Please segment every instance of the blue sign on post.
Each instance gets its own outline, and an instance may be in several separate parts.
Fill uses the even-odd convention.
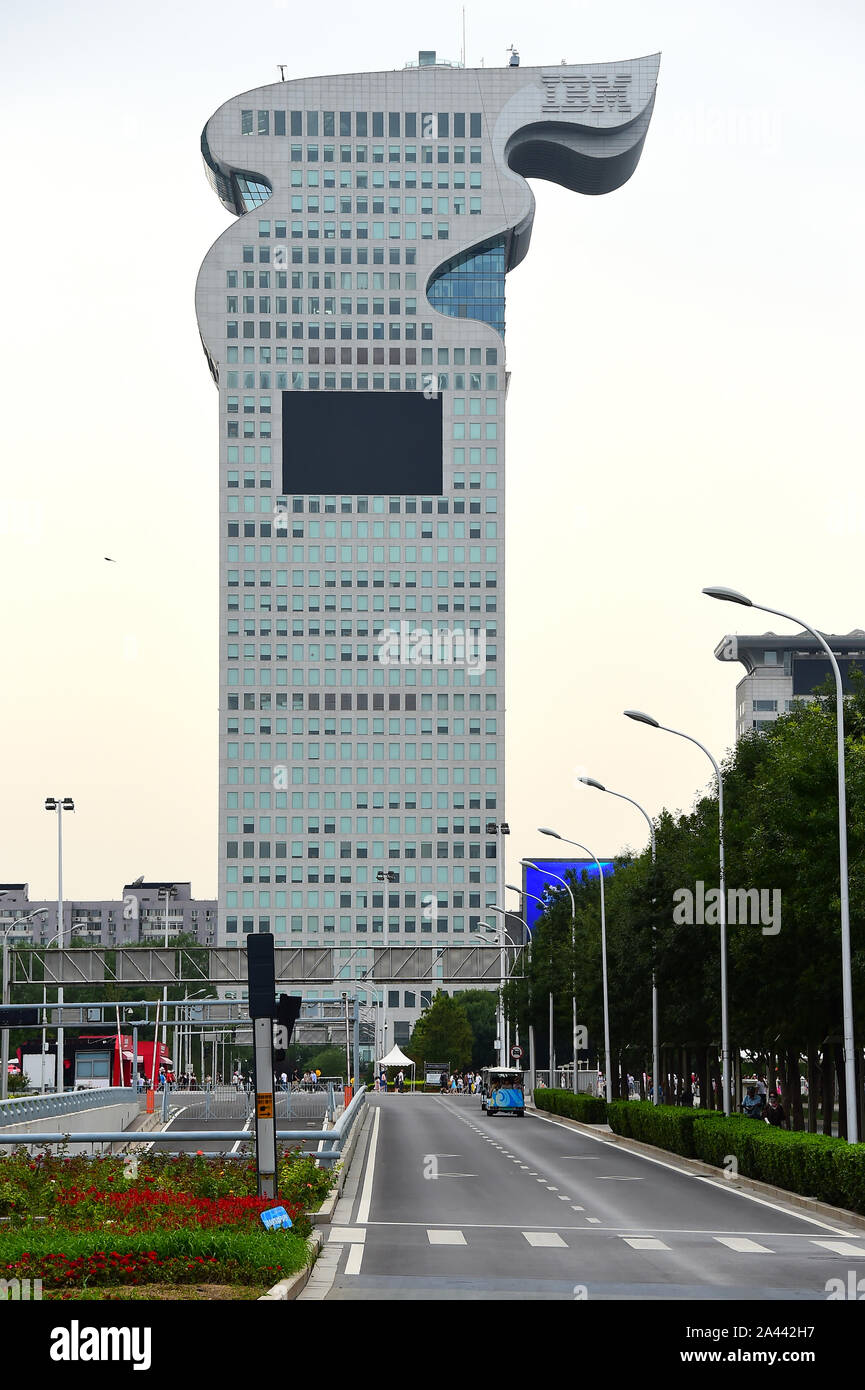
[[[270,1230],[277,1229],[288,1229],[292,1228],[293,1223],[287,1212],[283,1206],[279,1206],[260,1213],[261,1219],[266,1229]]]

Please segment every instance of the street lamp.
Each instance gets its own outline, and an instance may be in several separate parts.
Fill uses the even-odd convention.
[[[64,950],[63,940],[64,932],[63,907],[62,850],[62,815],[64,811],[75,811],[74,801],[69,797],[59,798],[47,797],[44,804],[46,811],[57,813],[58,836],[58,911],[57,916],[58,938],[60,943],[59,950]],[[57,1002],[60,1007],[57,1035],[57,1049],[58,1081],[56,1089],[62,1094],[65,1090],[65,1035],[62,1021],[63,1017],[62,1008],[64,1000],[64,991],[62,983],[58,988]]]
[[[505,870],[504,837],[510,834],[510,828],[508,822],[486,821],[485,827],[487,835],[497,835],[503,837],[497,844],[496,867],[497,898],[504,899],[504,876]],[[499,1016],[501,1025],[500,1042],[500,1054],[507,1062],[507,1044],[504,1034],[505,1025],[503,1000],[500,995],[500,1005]],[[505,969],[504,930],[501,937],[500,958],[500,978],[505,979]]]
[[[727,939],[724,831],[723,780],[720,767],[708,748],[690,735],[663,725],[646,713],[635,710],[625,710],[624,714],[635,721],[670,732],[691,742],[703,751],[710,760],[716,775],[718,787],[719,825],[719,887],[720,891],[719,914],[721,968],[722,1077],[723,1113],[727,1116],[731,1114],[730,1077],[730,1057],[728,1017]]]
[[[539,832],[546,835],[581,849],[595,861],[599,871],[601,920],[603,996],[605,1043],[605,1077],[604,1092],[606,1101],[610,1100],[610,1069],[611,1063],[609,1021],[608,983],[606,941],[604,876],[600,862],[595,854],[584,845],[562,836],[552,829],[538,827]]]
[[[11,934],[20,929],[22,924],[38,916],[46,915],[45,910],[37,910],[25,916],[16,919],[8,925],[3,934],[2,947],[2,1003],[5,1007],[10,1001],[8,939]],[[2,1030],[2,1043],[0,1043],[0,1066],[2,1070],[0,1077],[0,1100],[7,1100],[8,1093],[9,1029],[5,1024]]]
[[[553,1088],[555,1077],[554,1020],[554,997],[552,987],[552,949],[551,951],[551,972],[549,998],[549,1085]],[[524,896],[538,902],[545,912],[548,905],[542,897],[525,891]],[[505,885],[517,892],[523,895],[523,890],[514,885]],[[576,1047],[574,1053],[574,1069],[576,1074]]]
[[[522,946],[514,942],[507,942],[507,919],[512,918],[520,922],[529,938],[529,929],[525,920],[506,908],[493,904],[486,910],[496,912],[501,918],[501,924],[497,923],[497,938],[500,930],[500,951],[501,991],[500,995],[502,1018],[504,1014],[504,1006],[503,991],[505,983],[510,979]],[[500,1037],[503,1045],[499,1050],[502,1066],[508,1066],[508,1049],[503,1038],[504,1028]],[[507,961],[506,952],[511,946],[514,950],[514,958],[512,964]],[[516,1042],[519,1042],[517,1026]]]
[[[786,612],[755,603],[739,592],[728,588],[715,586],[702,589],[703,594],[722,601],[728,601],[784,618],[799,625],[813,635],[829,657],[836,686],[836,719],[841,933],[843,1018],[847,1121],[847,1138],[850,1143],[858,1142],[857,1089],[854,1043],[852,974],[849,905],[849,886],[846,811],[845,747],[843,688],[840,671],[833,652],[821,633],[809,624]]]
[[[649,826],[651,839],[652,879],[653,887],[652,906],[652,1005],[653,1101],[657,1106],[659,1102],[659,1048],[658,1025],[658,997],[656,977],[655,944],[655,897],[656,841],[654,825],[652,819],[642,806],[630,797],[611,790],[593,778],[584,776],[579,778],[581,783],[627,801],[638,809],[645,818]]]
[[[548,870],[542,869],[532,861],[525,859],[520,862],[533,869],[537,872],[564,885],[569,895],[572,910],[571,917],[572,981],[572,1037],[573,1059],[573,1093],[578,1094],[577,1069],[577,1012],[575,970],[576,946],[576,930],[575,899],[570,886],[565,879],[558,875],[553,874]]]
[[[44,961],[43,964],[43,1014],[42,1037],[42,1060],[41,1064],[42,1078],[42,1093],[45,1094],[45,1069],[44,1058],[46,1050],[46,1041],[47,1027],[46,1023],[47,989],[44,979]],[[59,938],[61,933],[55,933],[41,949],[50,949]],[[70,928],[70,939],[81,929],[80,924],[73,924]],[[55,1089],[57,1085],[57,1072],[55,1064]],[[43,915],[47,916],[47,912],[42,909]],[[58,1015],[58,1026],[61,1020]]]

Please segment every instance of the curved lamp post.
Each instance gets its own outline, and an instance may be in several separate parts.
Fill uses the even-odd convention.
[[[549,997],[549,1085],[553,1088],[555,1067],[554,1030],[554,998],[552,988],[552,976],[551,974]],[[539,903],[545,912],[548,905],[543,899],[537,895],[526,892],[516,885],[505,885],[510,889]],[[528,934],[529,930],[526,922],[526,929]]]
[[[572,989],[572,1039],[573,1061],[573,1093],[578,1094],[577,1071],[577,1015],[575,969],[576,941],[575,900],[570,886],[564,878],[541,868],[531,860],[523,859],[521,863],[533,869],[537,872],[563,885],[568,893],[571,904]]]
[[[655,962],[655,943],[654,896],[653,897],[652,939],[653,943],[652,976],[652,1001],[653,1103],[659,1104],[659,1049],[658,1026],[658,998]],[[633,799],[623,794],[613,791],[591,777],[580,777],[579,781],[586,785],[629,802],[641,812],[649,825],[651,840],[651,852],[653,876],[653,894],[656,862],[656,841],[654,825],[652,819],[643,807]]]
[[[799,625],[814,636],[828,656],[834,675],[836,690],[836,712],[839,848],[843,1018],[847,1124],[847,1138],[850,1143],[858,1142],[857,1093],[854,1043],[851,949],[850,932],[848,858],[847,851],[846,799],[843,686],[836,659],[824,637],[814,627],[791,614],[756,603],[737,591],[728,588],[715,586],[702,589],[707,596],[724,601],[728,601],[784,618]]]
[[[605,1099],[610,1100],[610,1072],[611,1058],[610,1050],[608,984],[605,915],[604,878],[600,862],[591,850],[584,845],[562,836],[552,829],[539,827],[539,832],[581,849],[594,860],[599,869],[600,891],[602,949],[603,997],[605,1044]]]
[[[726,895],[724,839],[723,781],[720,767],[711,752],[701,743],[690,735],[663,725],[646,713],[635,710],[627,710],[623,713],[630,718],[654,728],[658,728],[684,738],[697,746],[704,752],[711,762],[717,778],[719,811],[719,883],[720,893],[719,914],[721,969],[722,1074],[723,1112],[728,1117],[731,1112],[730,1079],[730,1057],[728,1021],[727,940],[726,925]]]

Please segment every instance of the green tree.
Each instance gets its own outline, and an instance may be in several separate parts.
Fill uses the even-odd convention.
[[[424,1010],[413,1031],[406,1053],[422,1068],[426,1061],[446,1062],[451,1070],[461,1069],[468,1066],[472,1058],[473,1036],[468,1017],[458,998],[452,998],[439,989],[428,1009]]]
[[[470,1061],[473,1068],[478,1069],[495,1064],[496,1008],[497,994],[491,991],[480,989],[473,989],[460,992],[455,996],[456,1000],[466,1013],[472,1033],[473,1041]]]

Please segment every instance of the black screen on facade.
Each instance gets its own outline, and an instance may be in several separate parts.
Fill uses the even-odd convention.
[[[382,494],[439,495],[442,491],[442,396],[427,398],[423,392],[340,392],[282,392],[282,494]]]

